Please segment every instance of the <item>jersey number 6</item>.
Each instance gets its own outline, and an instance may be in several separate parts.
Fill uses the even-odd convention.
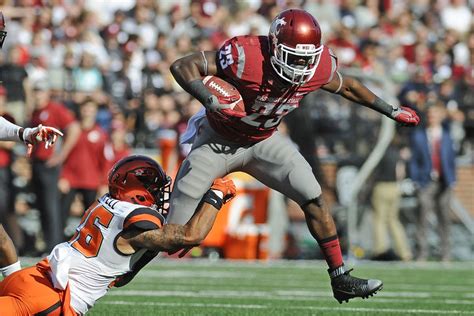
[[[101,230],[103,228],[108,228],[109,225],[114,215],[100,204],[98,204],[89,208],[84,215],[81,223],[77,228],[75,234],[70,241],[71,246],[88,258],[96,257],[100,249],[104,237]]]

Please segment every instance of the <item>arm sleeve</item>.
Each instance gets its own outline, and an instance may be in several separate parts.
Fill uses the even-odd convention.
[[[21,127],[17,125],[10,122],[3,117],[0,117],[0,141],[15,141],[19,142],[20,140],[18,133]]]

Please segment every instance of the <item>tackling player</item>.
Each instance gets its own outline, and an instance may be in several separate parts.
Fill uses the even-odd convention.
[[[309,230],[320,246],[328,264],[334,297],[341,303],[355,297],[369,297],[382,288],[382,281],[354,278],[344,266],[335,224],[328,208],[323,202],[321,187],[315,178],[309,165],[295,147],[278,133],[277,128],[283,116],[298,107],[301,99],[307,94],[320,88],[375,110],[404,125],[415,126],[419,121],[417,114],[409,108],[390,105],[375,95],[356,79],[341,75],[337,68],[337,59],[328,47],[321,44],[321,30],[317,21],[305,10],[292,9],[281,12],[273,21],[268,36],[238,36],[226,41],[218,51],[199,52],[179,59],[172,64],[170,69],[177,82],[189,93],[201,102],[207,110],[199,113],[192,120],[199,124],[194,135],[187,135],[193,143],[192,150],[180,168],[172,194],[168,223],[186,223],[212,181],[234,171],[246,172],[271,188],[277,190],[298,203],[304,211]],[[242,96],[246,113],[235,112],[210,92],[202,82],[202,76],[217,75],[235,86]]]
[[[0,283],[0,315],[83,315],[113,286],[122,286],[131,281],[138,271],[160,251],[174,250],[195,245],[206,236],[213,224],[219,209],[235,195],[236,190],[232,180],[216,179],[207,192],[191,219],[186,225],[164,224],[168,206],[169,191],[171,180],[154,160],[144,156],[134,155],[120,160],[111,170],[108,177],[109,192],[92,204],[85,213],[71,240],[56,246],[48,257],[32,267],[24,269],[12,274]]]
[[[63,136],[63,134],[58,130],[52,127],[39,125],[34,128],[24,128],[10,122],[3,117],[0,116],[0,141],[12,141],[25,143],[28,147],[27,151],[30,156],[33,146],[39,142],[44,142],[46,148],[51,147],[55,142],[58,136]],[[0,271],[4,277],[20,269],[21,267],[19,262],[11,240],[1,224],[0,225]],[[2,13],[0,10],[0,49],[2,46],[7,34],[5,27],[4,18]]]

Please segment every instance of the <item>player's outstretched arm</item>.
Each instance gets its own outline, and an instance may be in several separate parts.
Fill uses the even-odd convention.
[[[212,187],[204,197],[203,202],[199,208],[187,224],[183,225],[173,224],[166,224],[160,229],[151,230],[139,233],[129,238],[123,236],[135,250],[144,248],[150,250],[173,250],[195,246],[201,243],[210,231],[215,221],[218,212],[223,205],[231,200],[236,195],[236,187],[231,179],[215,179]]]
[[[4,118],[0,116],[0,141],[9,141],[24,142],[28,147],[28,154],[30,154],[33,146],[39,142],[44,142],[45,148],[53,146],[59,136],[63,136],[63,133],[57,129],[53,127],[39,125],[33,128],[24,128],[8,121]]]
[[[406,126],[415,126],[419,124],[420,119],[416,112],[408,107],[391,105],[379,98],[357,79],[347,76],[342,76],[338,71],[331,81],[321,88],[332,93],[337,93],[347,99],[375,110],[385,115]]]

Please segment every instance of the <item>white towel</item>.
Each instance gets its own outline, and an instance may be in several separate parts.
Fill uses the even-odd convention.
[[[67,243],[63,243],[58,245],[53,249],[51,253],[47,258],[49,262],[51,269],[51,277],[53,285],[56,289],[65,290],[67,286],[69,277],[69,272],[71,264],[71,253],[72,249]]]
[[[186,130],[183,135],[180,136],[180,143],[183,144],[192,144],[197,133],[199,128],[199,126],[203,118],[205,118],[206,114],[206,110],[203,106],[201,109],[188,120],[188,124]]]

